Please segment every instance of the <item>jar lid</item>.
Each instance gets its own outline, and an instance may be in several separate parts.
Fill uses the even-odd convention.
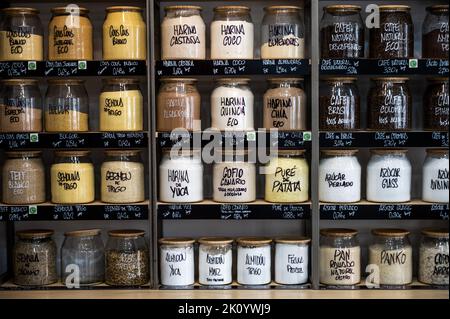
[[[67,6],[65,7],[56,7],[51,9],[51,12],[55,14],[72,14],[76,15],[80,14],[84,15],[89,13],[89,11],[87,8],[74,6]]]
[[[174,5],[172,6],[168,6],[164,7],[164,11],[177,10],[195,10],[202,11],[203,9],[203,8],[199,6],[187,5]]]
[[[324,149],[326,150],[321,150],[322,153],[326,155],[333,155],[352,156],[359,152],[359,150],[357,149]]]
[[[213,9],[214,12],[238,12],[240,11],[245,12],[249,12],[250,10],[250,8],[246,6],[218,6]]]
[[[201,237],[203,238],[199,238],[198,241],[200,244],[209,245],[222,245],[231,244],[235,241],[231,238],[225,237]]]
[[[246,84],[251,81],[250,80],[249,78],[241,78],[238,77],[234,78],[220,78],[215,81],[218,83],[239,83]]]
[[[426,8],[426,10],[433,12],[448,12],[449,10],[449,5],[434,5]]]
[[[160,80],[162,82],[197,82],[198,80],[194,78],[186,78],[168,77],[161,77]]]
[[[225,157],[231,156],[235,156],[239,157],[242,156],[246,156],[251,153],[253,153],[253,150],[245,149],[230,150],[218,148],[219,149],[214,148],[214,154],[218,154],[220,156],[224,156],[225,154]]]
[[[178,149],[175,155],[178,156],[191,156],[195,154],[201,153],[201,149],[188,149],[180,148],[182,149]],[[166,147],[162,149],[163,154],[167,154],[170,155],[171,151],[172,153],[172,148],[168,147]]]
[[[302,78],[298,78],[280,77],[275,77],[273,78],[268,78],[267,81],[274,83],[292,82],[295,83],[303,82],[305,80]]]
[[[410,6],[404,5],[380,5],[379,7],[379,11],[382,12],[396,12],[394,11],[409,12],[410,10]]]
[[[138,79],[128,78],[122,78],[118,77],[120,78],[111,78],[103,79],[103,82],[107,84],[139,84],[139,80]]]
[[[426,229],[422,229],[421,233],[426,236],[434,238],[449,238],[449,229],[447,228],[424,228]]]
[[[130,238],[142,237],[145,235],[145,231],[141,230],[125,229],[127,230],[112,230],[108,232],[108,235],[111,237]]]
[[[271,238],[263,237],[239,237],[241,238],[237,238],[236,241],[238,244],[245,245],[249,245],[260,246],[267,245],[272,243],[272,239]]]
[[[118,149],[119,150],[105,150],[105,155],[110,156],[136,156],[140,154],[141,152],[141,150],[133,149],[122,150]]]
[[[81,157],[88,156],[91,152],[89,151],[78,150],[74,151],[55,151],[54,155],[57,157]]]
[[[32,157],[37,157],[41,156],[42,152],[43,151],[14,151],[10,152],[5,152],[5,154],[9,157],[15,158]]]
[[[75,79],[50,79],[46,81],[50,84],[55,85],[53,84],[62,85],[79,85],[84,84],[85,80]]]
[[[280,149],[274,152],[279,155],[287,155],[298,156],[302,155],[307,151],[304,149],[293,150],[285,149]]]
[[[449,153],[449,149],[443,148],[430,148],[425,151],[429,154],[446,155],[450,154]]]
[[[195,239],[186,237],[169,237],[165,238],[161,238],[158,240],[159,244],[172,245],[188,245],[193,244],[195,243]]]
[[[375,149],[371,149],[370,152],[374,154],[380,155],[391,154],[405,154],[409,151],[406,149],[392,149],[379,148]]]
[[[0,81],[5,85],[17,85],[21,84],[26,85],[37,85],[38,83],[38,81],[34,79],[4,79]]]
[[[374,229],[371,231],[373,235],[384,237],[404,237],[410,234],[410,232],[404,229],[387,228],[383,229],[381,228],[379,229]]]
[[[320,234],[324,236],[331,237],[350,237],[354,236],[358,234],[358,231],[353,229],[339,228],[326,228],[320,230]]]
[[[328,82],[336,82],[351,83],[356,81],[358,79],[355,77],[344,77],[340,76],[338,77],[325,77],[323,80],[323,81]]]
[[[339,12],[343,12],[356,13],[361,11],[361,6],[355,5],[331,5],[324,7],[323,10],[330,13]]]
[[[16,234],[19,238],[24,239],[32,239],[45,238],[49,238],[54,234],[54,230],[42,229],[28,229],[30,230],[25,230],[17,231]]]
[[[297,12],[301,10],[302,10],[302,8],[297,6],[289,6],[279,5],[277,6],[272,6],[264,7],[264,11],[269,12],[283,11],[284,12]]]
[[[449,82],[449,78],[443,77],[431,77],[426,79],[429,81],[432,82]]]
[[[64,235],[67,237],[85,237],[96,236],[101,234],[101,230],[99,229],[90,229],[86,230],[81,230],[66,232]]]
[[[376,78],[371,78],[372,81],[379,82],[390,82],[399,83],[403,83],[410,80],[409,79],[408,77],[374,77]]]
[[[286,236],[284,237],[279,237],[274,239],[275,244],[276,243],[295,244],[306,244],[311,242],[311,239],[307,237],[299,236],[301,237],[290,236]]]
[[[21,7],[12,7],[8,8],[5,8],[1,10],[3,13],[8,14],[39,14],[40,12],[39,10],[35,8]]]
[[[139,11],[137,12],[143,11],[143,8],[135,6],[111,6],[106,8],[106,12],[124,11]]]

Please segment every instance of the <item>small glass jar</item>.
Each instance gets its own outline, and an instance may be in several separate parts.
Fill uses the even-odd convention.
[[[74,5],[70,5],[63,7],[51,8],[52,16],[48,28],[48,57],[50,61],[67,60],[93,60],[93,28],[90,20],[88,16],[89,10],[85,8]]]
[[[101,236],[101,231],[98,229],[91,229],[89,230],[82,230],[67,232],[65,234],[65,239],[62,246],[61,253],[61,262],[62,284],[69,285],[78,283],[82,286],[99,284],[104,281],[105,264],[104,245]]]
[[[379,28],[370,28],[370,37],[369,48],[370,58],[384,59],[395,58],[414,58],[414,27],[411,16],[409,6],[401,5],[379,5]]]
[[[162,83],[157,96],[157,131],[162,132],[170,132],[175,129],[182,128],[191,131],[201,131],[201,97],[197,89],[196,84],[197,80],[189,78],[161,78]]]
[[[275,128],[282,131],[286,130],[290,131],[295,130],[307,130],[307,110],[306,95],[300,83],[302,83],[304,79],[296,78],[268,78],[269,88],[265,93],[263,98],[264,108],[264,128],[268,129]]]
[[[358,284],[361,279],[361,251],[359,241],[357,236],[358,232],[352,229],[347,229],[337,228],[335,229],[321,229],[320,232],[320,283],[325,285],[334,286],[352,286]]]
[[[330,5],[323,8],[324,11],[320,25],[321,38],[321,58],[364,58],[364,26],[360,12],[362,7],[355,5]]]
[[[63,79],[65,80],[48,80],[48,87],[45,98],[45,130],[49,132],[84,132],[89,130],[89,122],[88,118],[89,114],[89,98],[83,80]]]
[[[435,286],[449,286],[449,229],[432,229],[428,228],[421,231],[422,236],[421,239],[419,253],[419,265],[418,278],[420,282]]]
[[[144,236],[146,232],[139,230],[113,230],[108,232],[109,236],[105,251],[105,283],[112,286],[127,287],[135,287],[142,286],[149,283],[150,275],[149,264],[150,260],[148,247]]]
[[[233,243],[233,239],[229,238],[211,237],[203,237],[198,240],[199,244],[199,283],[202,285],[211,286],[228,285],[232,283],[232,272],[233,258],[232,253]]]
[[[428,80],[428,85],[423,98],[423,112],[424,130],[447,131],[449,127],[450,100],[449,91],[449,79],[444,77],[438,77],[436,78],[432,78]]]
[[[12,205],[17,204],[23,205],[34,204],[45,202],[46,198],[45,179],[45,170],[40,151],[26,151],[22,152],[6,152],[7,158],[3,166],[3,203]]]
[[[271,283],[271,249],[272,239],[261,237],[243,237],[237,239],[237,282],[242,285],[246,285],[250,286],[257,285],[266,285]]]
[[[261,59],[301,59],[305,57],[305,28],[303,20],[300,14],[301,7],[291,6],[272,6],[264,8],[265,14],[262,22],[261,31]]]
[[[114,78],[112,79],[104,79],[101,93],[99,99],[99,109],[100,131],[143,131],[143,97],[139,85],[139,80],[135,79],[119,78]]]
[[[214,17],[210,27],[211,39],[211,59],[253,59],[254,55],[254,26],[250,14],[250,8],[245,6],[221,6],[214,8]]]
[[[2,19],[0,21],[0,61],[43,61],[43,29],[39,15],[39,10],[32,8],[12,7],[1,10]]]
[[[358,88],[356,84],[356,78],[352,77],[330,77],[323,81],[320,87],[319,109],[320,115],[320,120],[319,125],[321,130],[330,131],[341,131],[356,130],[360,129],[360,96]]]
[[[195,240],[190,238],[162,238],[159,240],[160,248],[160,281],[163,286],[176,287],[181,287],[190,286],[195,283],[194,272],[195,274],[194,253],[194,248]]]
[[[275,239],[275,282],[284,285],[300,285],[308,282],[309,274],[309,251],[310,239],[305,237],[282,237]]]
[[[427,202],[440,203],[449,203],[449,151],[447,147],[446,149],[426,149],[427,155],[422,168],[422,199]]]
[[[426,8],[427,14],[422,26],[422,58],[432,58],[449,59],[449,5],[434,5]]]
[[[38,132],[42,131],[42,99],[37,80],[29,79],[10,79],[1,81],[2,86],[0,98],[0,132]]]
[[[56,262],[57,250],[56,245],[52,238],[53,230],[34,230],[25,230],[15,232],[18,238],[13,250],[13,259],[14,283],[21,286],[43,286],[52,284],[58,281]]]
[[[91,152],[87,151],[57,151],[55,154],[55,158],[50,170],[51,180],[51,202],[59,204],[78,204],[89,203],[95,200],[94,166],[89,156]]]
[[[115,6],[106,8],[106,16],[103,25],[103,60],[146,60],[147,44],[146,25],[142,15],[143,8],[130,6]]]
[[[119,203],[121,204],[141,202],[145,200],[144,167],[140,157],[141,150],[110,150],[105,152],[105,159],[101,167],[101,201],[108,203]]]
[[[375,149],[371,150],[372,154],[367,166],[366,196],[368,201],[392,203],[399,202],[406,202],[411,200],[411,191],[412,169],[410,162],[406,155],[408,151],[405,149]]]
[[[206,27],[201,15],[202,8],[198,6],[182,5],[164,7],[165,15],[161,25],[161,60],[179,59],[200,60],[206,58]]]
[[[374,243],[369,248],[369,265],[373,265],[377,266],[376,271],[379,275],[379,285],[385,287],[391,287],[403,286],[412,283],[412,270],[413,266],[412,247],[408,237],[409,231],[401,229],[373,229],[372,233],[374,236]]]
[[[305,154],[305,150],[278,150],[277,157],[271,158],[265,169],[265,200],[269,202],[282,203],[295,203],[308,201],[309,195],[309,166],[304,154]]]
[[[319,201],[334,203],[349,203],[361,201],[361,166],[356,155],[359,150],[351,149],[336,149],[332,150],[323,150],[319,165]]]

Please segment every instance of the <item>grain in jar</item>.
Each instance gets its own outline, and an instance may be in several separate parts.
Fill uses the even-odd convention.
[[[449,232],[448,228],[428,228],[421,231],[421,239],[419,251],[419,266],[418,277],[419,281],[429,285],[440,286],[449,286]]]
[[[162,238],[159,240],[160,248],[160,276],[162,285],[172,287],[180,287],[193,285],[195,281],[194,275],[195,271],[194,256],[194,246],[195,240],[190,238]]]
[[[428,84],[423,99],[423,114],[424,130],[447,131],[449,127],[450,102],[449,89],[449,79],[444,77],[428,78]]]
[[[307,283],[309,275],[308,269],[309,265],[309,246],[311,239],[304,237],[280,237],[275,239],[275,282],[279,284],[288,285],[298,285]]]
[[[237,239],[237,282],[242,285],[268,285],[271,281],[271,248],[272,240],[264,237],[243,237]]]
[[[227,285],[232,283],[232,275],[233,255],[232,251],[233,245],[233,239],[229,238],[213,237],[203,237],[198,240],[199,244],[199,284],[209,286]]]
[[[422,199],[427,202],[440,203],[449,203],[449,153],[448,149],[427,149],[427,156],[424,162],[422,170]]]
[[[449,59],[449,5],[434,5],[426,8],[427,14],[422,26],[422,58],[432,58]]]

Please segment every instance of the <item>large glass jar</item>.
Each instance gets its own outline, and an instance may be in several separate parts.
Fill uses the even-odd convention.
[[[275,239],[275,282],[284,285],[298,285],[307,283],[309,276],[309,252],[310,238],[302,237],[280,237]]]
[[[49,132],[81,132],[89,130],[89,122],[88,118],[89,112],[89,98],[83,80],[65,79],[63,80],[48,80],[48,87],[45,98],[45,130]]]
[[[428,82],[429,83],[425,92],[423,100],[423,113],[424,129],[426,130],[447,131],[449,127],[450,99],[449,92],[449,79],[444,77],[438,77],[436,78],[430,78]]]
[[[101,167],[101,201],[109,203],[132,203],[141,202],[145,200],[144,166],[140,158],[140,150],[110,150],[105,152],[105,159]]]
[[[424,201],[438,203],[449,203],[449,150],[448,149],[427,149],[427,156],[424,162],[422,174],[422,198]]]
[[[393,286],[393,287],[406,285],[412,283],[412,272],[413,266],[412,247],[408,237],[409,231],[402,229],[373,229],[372,233],[374,236],[374,243],[369,248],[369,265],[373,265],[377,266],[376,271],[379,275],[379,284],[382,286]]]
[[[53,284],[58,281],[56,262],[57,250],[56,245],[52,238],[54,232],[51,230],[32,229],[34,230],[25,230],[16,232],[18,239],[14,247],[12,261],[13,261],[14,283],[21,286],[41,286]]]
[[[6,8],[1,10],[2,19],[0,21],[0,61],[43,61],[43,30],[39,15],[39,10],[31,8],[16,7]]]
[[[115,6],[106,8],[106,17],[103,26],[103,60],[146,60],[146,48],[147,44],[146,27],[142,14],[143,9],[139,7],[129,6]]]
[[[45,183],[45,170],[40,151],[26,151],[22,152],[6,152],[7,159],[5,161],[3,168],[3,203],[12,205],[17,204],[23,205],[34,204],[45,202],[46,198]]]
[[[428,229],[423,229],[421,233],[422,235],[419,252],[419,265],[418,278],[421,282],[432,285],[441,286],[449,286],[449,229]]]
[[[82,286],[98,284],[104,281],[105,266],[104,245],[101,236],[101,231],[98,229],[92,229],[88,230],[78,230],[65,233],[65,239],[62,246],[61,253],[61,263],[62,283],[69,287],[78,283]]]
[[[211,59],[253,59],[254,55],[254,26],[250,14],[250,8],[243,6],[221,6],[214,8],[214,17],[210,27],[211,37]]]
[[[78,204],[89,203],[95,200],[94,167],[89,156],[90,152],[88,151],[57,151],[55,154],[54,164],[52,164],[50,172],[51,180],[51,202],[59,204]]]
[[[297,78],[271,78],[268,79],[270,87],[265,93],[263,98],[264,112],[264,128],[268,129],[273,128],[280,130],[307,130],[307,110],[306,95],[300,83],[302,83],[303,79]]]
[[[109,236],[105,251],[105,283],[112,286],[131,287],[135,287],[144,285],[148,283],[150,278],[150,273],[149,264],[150,260],[148,247],[144,236],[146,232],[139,230],[113,230],[108,232]]]
[[[360,12],[362,7],[354,5],[330,5],[323,8],[324,11],[320,25],[321,39],[321,58],[360,58],[364,57],[364,26]]]
[[[412,58],[414,55],[414,27],[411,16],[409,6],[401,5],[379,5],[379,28],[370,28],[370,37],[369,48],[370,58],[386,59],[393,58]]]
[[[0,128],[1,132],[38,132],[42,131],[42,99],[37,80],[29,79],[9,79],[1,81],[3,88],[1,88],[0,101]]]
[[[198,240],[199,244],[199,284],[209,286],[228,285],[232,283],[232,277],[233,255],[232,250],[234,241],[230,238],[210,237],[203,237]]]
[[[99,107],[100,131],[143,131],[143,97],[139,87],[139,80],[135,79],[121,78],[116,78],[112,79],[105,79],[99,99]]]
[[[194,250],[195,239],[190,238],[162,238],[159,240],[160,248],[160,280],[162,285],[172,287],[181,287],[190,286],[195,283],[195,273]]]
[[[191,131],[201,131],[201,108],[201,97],[196,86],[196,79],[186,78],[161,78],[162,83],[157,96],[157,131],[164,132],[170,132],[177,128],[182,128]]]
[[[198,60],[206,58],[206,27],[201,15],[202,8],[198,6],[180,5],[168,6],[164,8],[165,16],[161,25],[161,60],[180,59]]]
[[[271,281],[271,249],[272,239],[263,237],[243,237],[237,239],[237,282],[242,285],[246,285],[250,286],[257,285],[268,285]]]
[[[305,57],[305,28],[303,20],[300,14],[301,7],[291,6],[272,6],[264,8],[265,14],[262,22],[261,31],[261,59],[300,59]]]
[[[51,8],[52,16],[48,28],[49,33],[48,38],[48,57],[50,61],[61,60],[93,60],[93,28],[88,16],[89,10],[85,8],[74,5],[69,5],[64,7]]]
[[[427,8],[427,14],[422,26],[422,58],[434,58],[449,59],[449,5],[434,5]]]
[[[320,120],[319,125],[321,130],[334,131],[341,131],[356,130],[360,129],[360,96],[358,88],[356,84],[356,78],[352,77],[332,77],[325,79],[320,87],[320,95],[319,104]]]
[[[352,229],[347,229],[337,228],[335,229],[320,229],[320,249],[320,283],[325,285],[336,286],[350,286],[358,284],[361,279],[361,251],[359,241],[357,236],[358,232]]]

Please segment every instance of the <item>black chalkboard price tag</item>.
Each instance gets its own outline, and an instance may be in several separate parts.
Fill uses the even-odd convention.
[[[271,206],[272,212],[274,216],[278,216],[278,219],[291,219],[295,220],[304,219],[309,219],[310,217],[310,206],[308,205],[283,204],[282,204],[275,204]]]
[[[449,75],[449,60],[441,59],[423,59],[419,60],[419,69],[423,70],[428,74],[432,74],[440,76],[444,76],[448,77]]]
[[[262,74],[281,75],[306,75],[310,73],[310,61],[306,59],[268,59],[264,60],[261,60],[261,65],[257,67],[262,69]]]
[[[9,211],[7,206],[0,206],[0,222],[3,221],[7,221],[8,219],[8,215]]]
[[[87,64],[88,75],[107,76],[145,76],[147,72],[146,63],[145,61],[135,60],[126,60],[122,61],[88,61]]]
[[[141,132],[130,133],[124,132],[109,132],[107,133],[101,133],[97,135],[92,136],[91,144],[99,147],[110,148],[142,148],[147,147],[148,143],[148,137],[147,133]]]
[[[0,149],[15,150],[13,149],[41,148],[43,145],[40,133],[4,133],[0,135]]]
[[[87,66],[81,69],[79,67],[79,61],[46,61],[45,64],[44,76],[49,77],[67,77],[85,75],[82,73],[86,73]],[[83,63],[80,64],[83,66]],[[86,61],[83,62],[86,63]]]
[[[162,61],[156,61],[156,76],[184,76],[203,75],[209,73],[212,68],[211,61],[205,60],[166,60]]]
[[[0,76],[6,78],[38,76],[42,76],[44,68],[44,62],[40,61],[8,61],[6,62],[0,62]]]
[[[360,73],[359,67],[360,67],[360,59],[321,59],[320,62],[319,70],[321,74],[329,74],[331,75],[335,74],[342,75],[355,75]]]
[[[249,205],[245,204],[221,204],[220,207],[220,219],[227,220],[234,220],[251,219],[254,212]]]
[[[195,219],[195,216],[192,215],[193,207],[193,205],[189,204],[168,204],[166,205],[158,205],[158,211],[160,220],[161,219]]]
[[[277,147],[283,149],[290,149],[311,148],[311,132],[293,131],[267,131],[270,132],[266,136],[267,140],[266,141],[267,145],[269,145],[273,147]]]
[[[148,210],[147,206],[143,205],[105,205],[103,208],[103,220],[143,220],[148,218]]]

